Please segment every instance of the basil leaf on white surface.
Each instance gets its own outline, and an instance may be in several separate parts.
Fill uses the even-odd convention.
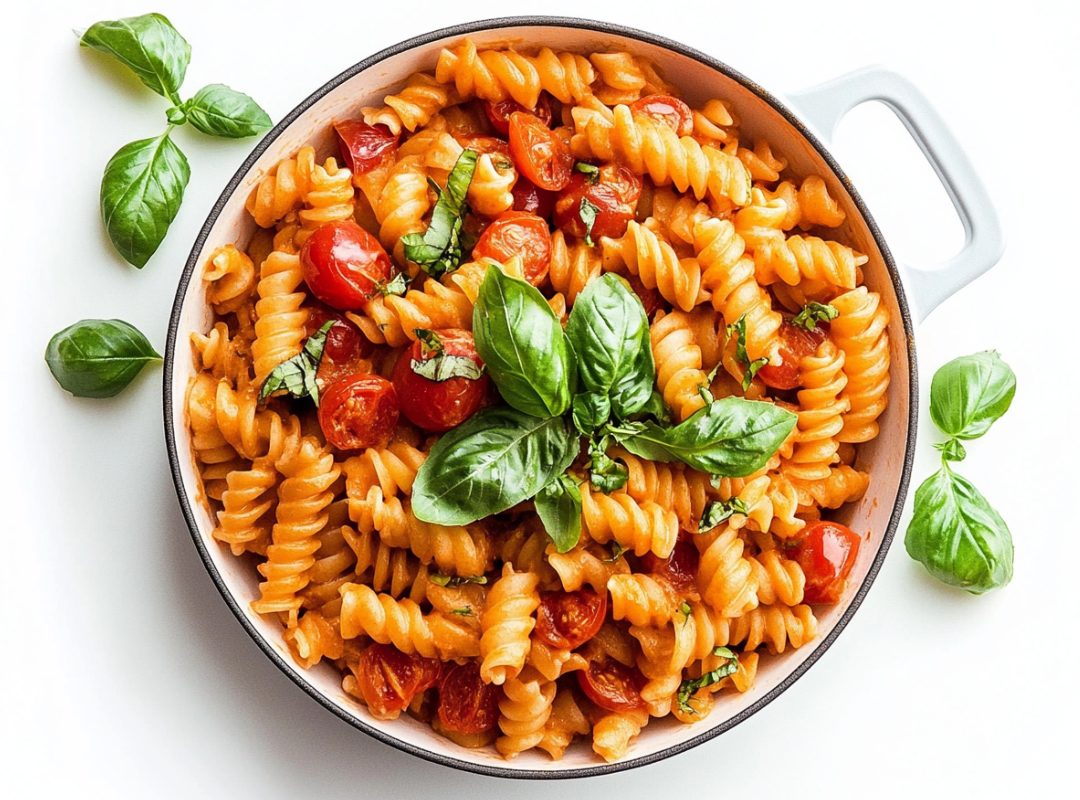
[[[177,93],[184,80],[191,55],[191,47],[163,14],[152,13],[144,15],[94,23],[80,38],[80,45],[106,53],[130,68],[147,87],[179,106],[180,100]]]
[[[190,174],[187,158],[169,138],[170,128],[158,137],[133,142],[120,149],[107,164],[101,184],[100,201],[103,222],[110,239],[117,250],[132,265],[142,268],[160,245],[179,210]]]
[[[129,384],[148,362],[161,360],[161,356],[156,352],[142,333],[129,323],[116,319],[109,320],[87,319],[78,322],[54,335],[47,346],[45,359],[54,377],[63,389],[78,397],[102,398],[114,396]]]
[[[979,438],[989,430],[993,423],[1008,411],[1016,391],[1016,376],[996,351],[986,351],[954,359],[937,370],[932,380],[930,404],[931,418],[941,431],[952,438],[967,440]]]
[[[211,84],[199,90],[196,95],[179,107],[188,121],[198,130],[209,135],[227,138],[244,138],[264,132],[272,127],[271,118],[250,96],[221,84]]]
[[[536,511],[544,525],[545,529],[559,553],[566,553],[574,547],[580,539],[582,524],[582,497],[576,481],[569,475],[563,474],[554,479],[537,494],[534,500]]]

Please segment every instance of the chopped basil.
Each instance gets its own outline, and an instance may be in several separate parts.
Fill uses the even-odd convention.
[[[574,167],[575,171],[584,174],[586,178],[586,183],[593,185],[597,184],[599,180],[599,167],[585,162],[577,162]]]
[[[466,250],[463,234],[464,219],[468,209],[465,199],[475,170],[478,153],[471,150],[464,150],[448,177],[445,192],[434,181],[430,182],[438,197],[428,229],[423,234],[415,233],[402,237],[405,259],[418,265],[432,277],[439,278],[459,267]]]
[[[768,364],[768,359],[763,357],[750,362],[745,346],[746,336],[746,317],[744,313],[734,324],[727,326],[726,330],[728,337],[737,336],[736,353],[736,360],[743,365],[745,369],[742,381],[743,392],[748,390],[755,375],[762,367]]]
[[[816,302],[810,302],[790,321],[793,326],[807,330],[815,330],[818,322],[828,322],[834,319],[839,315],[839,311],[830,304],[823,304]]]
[[[610,558],[605,559],[601,559],[602,563],[615,563],[628,549],[617,542],[612,542],[612,554]]]
[[[436,572],[429,575],[428,580],[433,583],[440,586],[454,588],[468,584],[477,584],[482,585],[487,584],[487,579],[485,575],[462,576],[451,576]]]
[[[613,438],[609,435],[603,435],[598,439],[594,438],[590,439],[589,448],[590,461],[589,472],[589,478],[592,485],[605,494],[609,494],[624,487],[628,479],[628,468],[621,462],[610,458],[606,452]]]
[[[452,609],[450,613],[453,615],[468,617],[472,617],[475,616],[473,610],[471,606],[465,606],[461,607]]]
[[[736,513],[744,515],[749,514],[749,509],[741,499],[736,497],[726,501],[712,501],[705,507],[699,524],[697,533],[705,533],[713,529]]]
[[[712,655],[728,659],[716,669],[704,674],[700,678],[683,680],[675,697],[679,708],[684,713],[696,715],[697,711],[690,705],[690,700],[693,694],[703,688],[716,684],[724,678],[737,672],[739,664],[736,655],[729,649],[725,647],[715,647]]]
[[[407,293],[409,286],[409,281],[405,273],[399,273],[388,282],[375,282],[375,289],[384,297],[389,296],[403,296]]]
[[[485,369],[470,357],[446,354],[441,340],[434,331],[416,328],[415,332],[421,345],[422,355],[433,355],[434,357],[420,360],[412,359],[410,363],[411,370],[425,379],[438,383],[457,377],[473,380],[481,379]]]
[[[311,397],[317,408],[319,404],[319,393],[316,377],[323,353],[328,332],[336,322],[332,320],[326,323],[315,333],[311,335],[300,353],[275,367],[267,377],[260,391],[259,402],[264,402],[270,395],[283,390],[295,398]]]
[[[586,228],[585,243],[591,247],[594,245],[591,235],[597,216],[601,209],[583,196],[580,203],[579,210],[579,215]]]

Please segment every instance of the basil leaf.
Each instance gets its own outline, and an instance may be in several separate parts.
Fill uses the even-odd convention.
[[[462,234],[465,215],[468,210],[465,200],[473,176],[478,155],[474,150],[464,150],[448,177],[445,192],[435,182],[430,182],[438,197],[428,229],[423,233],[408,234],[401,239],[406,259],[418,265],[432,277],[439,278],[448,272],[456,270],[461,263],[465,250]]]
[[[599,167],[585,162],[577,162],[574,166],[574,170],[585,175],[586,184],[593,185],[598,184],[599,178]]]
[[[796,327],[811,331],[816,329],[817,322],[828,322],[834,319],[839,315],[839,310],[830,304],[823,304],[816,302],[810,302],[791,320],[791,324]]]
[[[265,111],[249,96],[221,84],[212,84],[203,88],[192,98],[183,104],[182,108],[188,121],[197,129],[209,135],[230,138],[244,138],[264,132],[272,127],[272,121]]]
[[[500,269],[488,269],[474,305],[473,330],[476,348],[492,379],[508,404],[523,413],[542,418],[558,416],[569,410],[575,373],[570,348],[560,323],[539,291],[525,281],[508,276]]]
[[[608,426],[610,430],[620,438],[624,447],[635,455],[655,461],[681,461],[696,469],[725,477],[744,477],[760,469],[782,444],[796,424],[797,416],[771,403],[728,397],[713,402],[698,411],[678,426],[664,429],[652,422],[638,423],[639,428],[631,429]]]
[[[435,383],[440,383],[450,379],[459,377],[469,380],[479,380],[483,374],[483,368],[475,363],[473,359],[463,356],[441,354],[426,360],[411,359],[410,367],[413,372]]]
[[[934,422],[945,434],[959,439],[970,440],[982,436],[1009,408],[1016,390],[1016,379],[1012,370],[1000,357],[996,351],[986,351],[955,359],[944,365],[935,373],[931,387],[930,413]]]
[[[284,391],[296,398],[310,397],[317,408],[319,404],[319,391],[316,379],[328,332],[337,322],[331,320],[326,323],[315,333],[311,335],[300,353],[275,367],[266,378],[260,391],[258,400],[261,404],[274,392]]]
[[[465,606],[463,607],[455,608],[450,611],[451,615],[454,615],[467,617],[471,617],[475,616],[475,615],[471,606]]]
[[[1009,584],[1013,573],[1013,544],[1011,534],[1005,522],[968,480],[950,470],[947,464],[923,483],[915,493],[914,514],[905,536],[905,546],[910,556],[924,565],[933,576],[943,582],[977,594]]]
[[[606,494],[616,491],[624,487],[628,479],[628,469],[625,464],[610,458],[606,452],[613,438],[609,435],[605,435],[598,440],[593,438],[590,442],[589,451],[590,458],[589,477],[590,481],[597,489]]]
[[[628,416],[630,421],[643,420],[651,418],[662,426],[669,428],[673,421],[670,410],[663,398],[662,394],[654,388],[645,404],[634,414]]]
[[[749,510],[744,501],[735,496],[727,501],[718,500],[710,502],[705,508],[699,523],[697,533],[705,533],[715,528],[722,522],[728,519],[735,514],[747,515]]]
[[[591,237],[591,233],[595,223],[596,218],[601,209],[583,196],[579,206],[579,216],[585,226],[586,234],[584,240],[587,246],[592,247],[594,243]]]
[[[191,47],[162,14],[151,13],[145,15],[95,23],[81,36],[80,45],[109,54],[131,69],[148,88],[179,105],[178,91],[183,82],[190,59]]]
[[[616,541],[612,541],[612,557],[600,560],[603,563],[615,563],[627,550],[627,548],[621,545]]]
[[[588,284],[576,299],[566,327],[566,336],[574,352],[582,385],[590,392],[609,395],[612,411],[620,418],[625,418],[641,409],[649,400],[654,388],[655,372],[648,319],[640,299],[628,289],[623,279],[613,273],[608,273]]]
[[[451,576],[437,572],[429,575],[427,580],[439,586],[455,588],[467,584],[478,584],[482,585],[487,584],[487,579],[485,575],[463,576]],[[457,613],[457,609],[450,613]]]
[[[590,436],[597,430],[603,427],[609,420],[611,411],[611,403],[608,395],[589,392],[576,395],[573,400],[572,409],[572,419],[576,428],[584,435]]]
[[[768,363],[768,359],[763,357],[750,362],[745,345],[747,335],[745,313],[734,323],[727,326],[726,331],[729,338],[736,337],[736,360],[745,367],[741,384],[744,392],[748,390],[754,377],[759,370]]]
[[[714,656],[728,659],[716,669],[704,674],[700,678],[684,680],[680,685],[676,695],[676,700],[679,708],[683,713],[692,714],[697,713],[689,703],[692,695],[699,690],[717,683],[724,678],[734,674],[738,669],[738,661],[736,655],[726,647],[716,647],[713,651]]]
[[[383,297],[390,296],[403,296],[407,293],[409,286],[409,282],[405,273],[398,273],[388,282],[375,282],[375,288]]]
[[[577,483],[571,476],[563,474],[546,485],[536,496],[534,501],[536,510],[549,536],[554,543],[559,553],[566,553],[574,547],[580,539],[582,523],[582,499]]]
[[[420,520],[443,525],[463,525],[503,511],[533,496],[570,465],[579,452],[579,440],[566,420],[558,417],[540,419],[509,408],[496,407],[483,410],[446,434],[437,442],[419,471],[413,485],[412,511]]]
[[[138,268],[143,267],[161,243],[179,209],[190,174],[187,158],[171,140],[167,129],[161,136],[129,143],[119,150],[106,166],[101,185],[100,200],[103,222],[113,245],[127,261]]]
[[[48,343],[45,359],[55,379],[63,389],[78,397],[104,398],[114,396],[129,384],[148,362],[162,360],[142,333],[130,324],[118,319],[108,320],[84,319],[54,335]]]

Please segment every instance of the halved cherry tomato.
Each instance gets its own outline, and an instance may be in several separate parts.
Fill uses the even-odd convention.
[[[362,694],[369,707],[376,716],[385,717],[406,707],[416,695],[435,685],[438,681],[441,671],[441,662],[435,659],[423,658],[417,654],[411,655],[404,654],[391,645],[377,643],[370,646],[361,654],[355,674]]]
[[[378,294],[377,284],[389,281],[392,271],[390,258],[377,239],[351,220],[325,223],[309,237],[301,249],[300,258],[304,278],[313,295],[337,310],[352,310],[360,308],[365,302]]]
[[[605,659],[591,662],[587,670],[580,670],[576,672],[580,686],[588,697],[598,706],[609,711],[619,712],[643,709],[646,705],[639,692],[647,681],[636,668],[626,666],[610,658]]]
[[[573,158],[566,140],[550,129],[536,116],[521,111],[510,114],[509,133],[510,153],[519,172],[539,188],[554,191],[561,190],[569,183],[573,166]]]
[[[699,561],[699,553],[695,545],[689,540],[681,537],[673,549],[671,555],[665,559],[660,559],[651,552],[646,554],[642,559],[642,565],[649,572],[663,577],[679,592],[687,592],[697,587],[697,572]]]
[[[338,380],[322,395],[318,412],[319,423],[327,441],[339,450],[352,450],[372,447],[383,448],[388,445],[399,416],[398,399],[393,385],[384,378],[373,374],[359,373]]]
[[[547,92],[541,92],[535,109],[529,109],[511,99],[498,102],[481,101],[488,119],[496,130],[503,135],[509,135],[510,117],[514,112],[523,112],[536,116],[544,126],[550,128],[553,117],[550,98]]]
[[[491,225],[487,227],[475,246],[472,255],[474,260],[485,257],[504,263],[514,256],[521,256],[526,280],[537,287],[546,277],[551,257],[551,238],[547,223],[537,215],[526,212],[508,211],[499,215]]]
[[[575,592],[553,591],[542,593],[534,635],[552,647],[571,650],[576,648],[593,637],[603,624],[607,608],[607,594],[599,594],[587,586]]]
[[[386,161],[392,158],[397,149],[400,135],[393,135],[385,125],[369,125],[361,120],[346,120],[334,123],[334,128],[337,135],[344,164],[354,175],[364,174],[376,168]]]
[[[814,330],[807,330],[796,326],[791,323],[792,316],[786,315],[779,331],[781,342],[779,353],[781,361],[778,365],[769,364],[761,368],[757,374],[765,384],[772,388],[784,390],[794,389],[801,385],[801,374],[799,365],[802,358],[813,354],[828,335],[828,322],[818,323]]]
[[[398,359],[393,375],[393,383],[402,413],[417,426],[430,433],[444,432],[462,423],[486,404],[490,379],[485,373],[478,380],[465,377],[451,377],[438,383],[414,371],[413,362],[424,362],[446,356],[467,358],[482,369],[483,363],[477,352],[472,332],[460,329],[441,329],[433,332],[442,350],[442,354],[430,349],[426,354],[424,344],[418,340]]]
[[[691,135],[693,129],[693,119],[691,109],[682,101],[668,95],[657,94],[644,97],[630,104],[630,110],[633,115],[645,116],[668,125],[679,137]]]
[[[590,236],[595,240],[603,236],[615,238],[620,237],[625,233],[629,221],[634,218],[636,206],[641,194],[642,182],[640,177],[621,165],[609,164],[599,168],[598,175],[574,174],[556,200],[554,212],[554,225],[567,233],[582,238],[589,230],[579,214],[583,197],[598,209]]]
[[[465,149],[472,150],[482,155],[487,154],[510,157],[509,145],[507,141],[492,136],[482,135],[470,135],[457,138],[458,143]]]
[[[855,532],[840,523],[821,521],[809,526],[805,536],[794,551],[794,557],[806,576],[804,601],[810,603],[835,603],[839,601],[846,586],[846,580],[856,560],[861,539]]]
[[[502,693],[500,687],[483,683],[478,662],[469,662],[463,665],[452,666],[445,671],[439,685],[438,717],[447,728],[460,733],[478,733],[492,729],[497,723],[499,716],[498,701]]]
[[[310,308],[309,319],[305,326],[307,335],[310,336],[319,330],[328,322],[333,320],[334,324],[327,333],[322,358],[319,365],[316,379],[321,392],[341,378],[356,373],[360,366],[360,362],[373,352],[374,344],[367,339],[353,323],[324,304],[319,303]]]
[[[519,175],[512,189],[514,199],[513,210],[529,212],[545,220],[550,220],[556,197],[555,193],[538,187],[522,175]]]

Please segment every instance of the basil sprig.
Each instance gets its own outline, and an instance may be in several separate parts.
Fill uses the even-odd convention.
[[[465,200],[475,169],[478,153],[471,150],[465,150],[459,157],[448,177],[445,191],[432,181],[428,180],[438,197],[429,226],[424,233],[413,233],[402,237],[405,259],[418,265],[432,277],[438,278],[458,268],[467,249],[463,231],[464,221],[468,208]]]
[[[839,310],[830,304],[823,304],[812,301],[802,308],[798,314],[791,320],[791,324],[799,328],[810,331],[815,330],[818,323],[828,322],[836,318],[839,314]]]
[[[585,236],[584,241],[586,245],[590,247],[594,246],[594,242],[591,236],[596,219],[601,209],[583,196],[579,205],[579,216],[585,227]]]
[[[328,332],[336,323],[332,320],[326,323],[315,333],[310,336],[299,354],[276,366],[267,377],[263,384],[258,397],[260,404],[276,392],[284,391],[296,398],[310,397],[317,408],[319,404],[319,391],[316,377],[323,353]]]
[[[747,336],[746,315],[744,314],[734,323],[727,326],[726,333],[729,338],[736,337],[736,360],[745,367],[741,384],[744,392],[748,390],[754,377],[761,368],[768,364],[768,359],[763,357],[750,361],[745,345]]]
[[[170,138],[172,128],[190,121],[195,128],[209,135],[231,138],[252,136],[271,128],[271,119],[250,97],[220,84],[207,85],[185,103],[178,95],[190,60],[191,47],[164,16],[156,13],[93,24],[80,38],[80,45],[108,54],[132,70],[146,86],[174,104],[165,112],[169,127],[160,136],[133,142],[120,149],[106,165],[99,195],[104,226],[115,248],[131,265],[142,268],[159,247],[179,209],[190,174],[187,158]]]
[[[687,679],[681,683],[677,692],[676,699],[679,708],[683,713],[692,714],[697,713],[690,704],[690,700],[694,693],[703,688],[716,684],[724,678],[736,673],[739,665],[737,657],[728,647],[714,647],[713,655],[727,659],[720,666],[696,679]]]
[[[963,460],[967,454],[959,441],[979,438],[1007,411],[1015,394],[1016,382],[1014,373],[996,352],[984,352],[956,359],[936,371],[931,388],[931,419],[950,438],[944,443],[935,445],[941,452],[941,467],[917,489],[914,500],[914,513],[905,536],[905,546],[910,556],[921,563],[939,580],[977,594],[1006,585],[1012,579],[1014,550],[1011,533],[1003,519],[971,482],[951,469],[949,463]]]
[[[78,322],[54,335],[48,344],[45,359],[54,377],[63,389],[78,397],[104,398],[114,396],[129,384],[148,362],[161,360],[161,356],[152,347],[144,335],[129,323],[116,319],[108,320],[86,319]]]

